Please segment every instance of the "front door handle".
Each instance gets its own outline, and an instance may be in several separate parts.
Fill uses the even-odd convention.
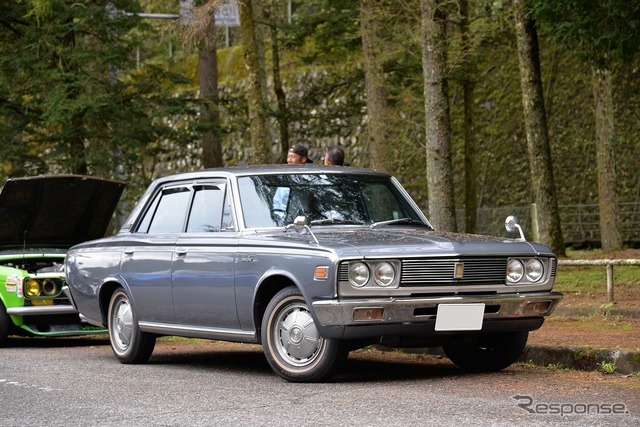
[[[182,257],[180,256],[185,256],[187,252],[187,249],[183,248],[175,248],[175,252],[177,256]]]

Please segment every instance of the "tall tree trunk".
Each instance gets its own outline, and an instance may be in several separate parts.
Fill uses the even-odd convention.
[[[276,117],[278,122],[280,141],[279,163],[286,163],[288,151],[290,146],[289,137],[289,116],[285,93],[282,84],[280,72],[280,63],[278,37],[278,29],[277,22],[279,16],[276,9],[277,4],[272,4],[269,13],[264,13],[271,30],[270,34],[271,38],[272,58],[273,85],[278,107]]]
[[[537,33],[534,22],[528,17],[525,9],[527,0],[515,0],[515,22],[519,59],[520,76],[530,171],[533,195],[537,210],[537,221],[541,242],[547,245],[557,254],[561,256],[565,254],[565,250],[562,235],[554,181],[542,87],[539,58]]]
[[[81,135],[82,123],[83,118],[77,114],[72,119],[72,125],[74,128],[74,132],[70,137],[68,141],[69,148],[72,155],[73,160],[71,160],[71,170],[72,174],[84,175],[88,175],[88,167],[86,159],[86,151],[83,139]]]
[[[464,105],[464,166],[465,188],[465,232],[470,233],[477,233],[477,192],[476,169],[476,144],[474,126],[474,116],[473,101],[474,85],[473,81],[474,69],[474,65],[471,58],[470,43],[469,18],[469,4],[468,0],[459,0],[459,4],[461,17],[460,27],[463,53],[464,58],[463,67],[464,67],[462,80]]]
[[[424,93],[426,121],[426,141],[427,175],[430,219],[435,229],[441,231],[457,231],[453,190],[453,175],[452,170],[450,117],[448,99],[448,83],[446,75],[446,14],[444,10],[444,0],[421,0],[421,18],[423,53]]]
[[[73,114],[68,125],[70,129],[69,136],[64,138],[69,150],[71,173],[75,174],[84,175],[88,174],[88,168],[86,150],[83,137],[84,121],[84,111],[80,111]],[[67,100],[76,100],[81,96],[79,88],[74,84],[73,77],[77,72],[77,65],[63,57],[58,58],[61,70],[68,88],[70,88],[66,95]],[[75,32],[71,31],[62,36],[62,43],[65,48],[75,48]],[[70,21],[69,17],[66,21]]]
[[[384,72],[382,64],[381,51],[382,47],[377,31],[379,24],[379,18],[376,14],[375,7],[379,2],[372,0],[360,0],[360,11],[361,33],[364,59],[365,81],[365,89],[367,109],[368,137],[368,146],[370,158],[370,166],[384,172],[390,172],[390,152],[388,140],[388,124],[389,116],[386,97]]]
[[[202,162],[204,168],[219,167],[223,166],[222,151],[219,128],[220,128],[219,109],[218,75],[217,66],[217,53],[215,45],[201,48],[199,54],[199,74],[200,96],[206,102],[202,105],[201,114],[201,120],[207,130],[204,132],[202,144],[203,149]]]
[[[245,62],[248,72],[248,86],[247,91],[252,157],[255,164],[265,164],[270,162],[269,130],[267,124],[265,93],[261,76],[263,72],[260,65],[258,41],[256,35],[256,27],[254,19],[252,0],[238,1],[240,16],[241,35],[243,42]]]
[[[271,127],[268,123],[270,111],[269,107],[269,93],[267,81],[266,48],[266,40],[268,39],[270,32],[265,14],[265,0],[257,1],[253,0],[252,4],[254,19],[256,42],[258,57],[258,74],[260,82],[260,86],[263,92],[262,96],[264,101],[264,109],[267,120],[267,124],[266,129],[267,133],[264,137],[267,142],[267,148],[269,151],[269,157],[271,157],[270,145],[273,140],[272,136]]]
[[[592,72],[595,109],[596,148],[598,176],[599,210],[602,249],[606,252],[622,248],[622,242],[618,222],[618,201],[616,185],[614,109],[613,105],[611,73],[610,69],[593,67]]]

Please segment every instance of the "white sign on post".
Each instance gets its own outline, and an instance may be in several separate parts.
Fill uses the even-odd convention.
[[[234,27],[240,26],[239,10],[238,7],[237,0],[225,0],[216,8],[215,13],[215,22],[216,26],[221,26]]]

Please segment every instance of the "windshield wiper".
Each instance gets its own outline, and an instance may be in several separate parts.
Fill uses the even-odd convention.
[[[403,224],[413,224],[426,226],[430,228],[428,225],[423,222],[422,221],[411,218],[398,218],[400,219],[396,219],[376,222],[372,224],[371,224],[370,228],[373,229],[377,227],[382,225]]]
[[[362,225],[365,223],[361,221],[330,218],[326,218],[322,219],[312,220],[311,223],[313,225],[336,224],[358,225]]]

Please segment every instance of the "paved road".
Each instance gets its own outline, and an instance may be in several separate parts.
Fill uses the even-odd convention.
[[[381,357],[364,351],[350,358],[344,373],[328,384],[287,384],[271,372],[259,346],[222,345],[210,342],[192,344],[188,341],[171,342],[158,345],[149,363],[144,365],[123,365],[116,361],[106,340],[74,339],[51,340],[27,339],[14,340],[12,347],[0,349],[0,370],[0,426],[201,426],[224,425],[304,426],[481,425],[526,426],[554,424],[640,426],[640,377],[603,376],[597,373],[563,371],[515,366],[496,374],[463,374],[446,360],[387,353]]]

